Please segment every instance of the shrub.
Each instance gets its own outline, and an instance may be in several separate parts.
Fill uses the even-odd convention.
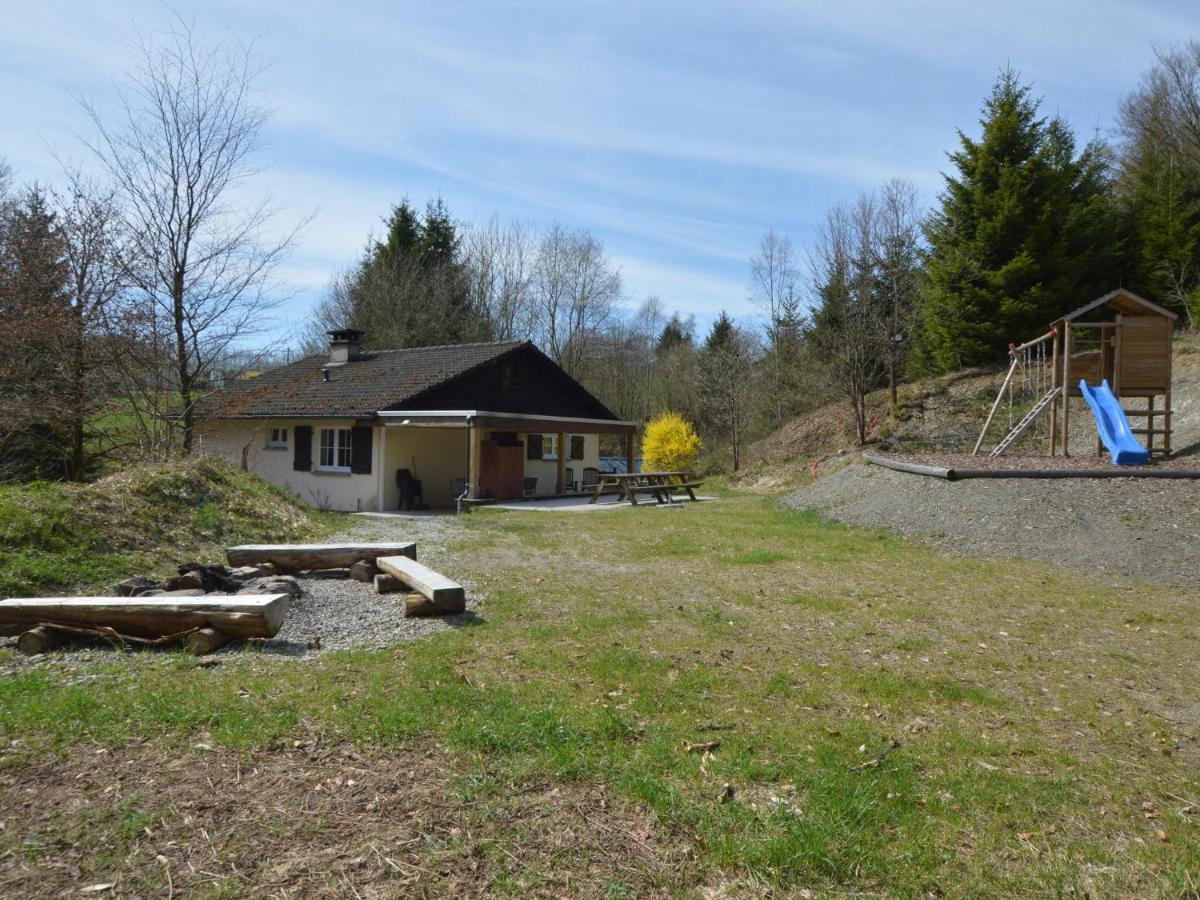
[[[646,426],[642,443],[643,469],[649,471],[683,471],[692,467],[701,448],[701,442],[691,424],[677,413],[667,412],[655,418]]]

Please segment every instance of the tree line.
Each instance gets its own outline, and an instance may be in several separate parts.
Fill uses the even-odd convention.
[[[369,347],[395,348],[493,340],[532,340],[623,418],[642,421],[669,409],[696,423],[714,465],[741,466],[746,444],[807,410],[841,397],[851,411],[859,442],[869,439],[867,394],[886,387],[894,406],[903,380],[1001,360],[1010,341],[1027,340],[1064,312],[1121,284],[1179,312],[1188,325],[1200,314],[1200,42],[1165,50],[1121,104],[1112,136],[1080,143],[1068,122],[1042,113],[1042,103],[1012,69],[1002,72],[983,103],[977,138],[960,131],[939,193],[927,207],[912,184],[896,179],[831,208],[805,240],[768,229],[748,263],[747,297],[756,314],[737,321],[723,312],[700,334],[694,318],[652,297],[636,302],[598,236],[569,224],[457,220],[442,199],[399,202],[354,264],[334,276],[301,338],[299,352],[325,352],[326,331],[349,326],[365,330]],[[261,64],[252,49],[230,41],[206,47],[182,24],[145,46],[114,110],[85,107],[94,124],[92,179],[68,164],[58,186],[20,185],[0,166],[0,325],[9,338],[0,349],[0,478],[86,478],[116,455],[163,456],[192,449],[194,402],[223,381],[288,360],[277,348],[252,349],[280,295],[272,275],[304,222],[280,230],[271,198],[247,202],[266,114],[252,91]]]
[[[255,159],[266,111],[255,103],[252,84],[262,65],[252,48],[230,41],[206,47],[181,20],[163,38],[141,45],[133,73],[108,111],[84,103],[95,136],[84,144],[98,176],[86,177],[79,166],[65,165],[60,186],[17,186],[9,167],[0,165],[0,330],[7,336],[0,353],[0,480],[35,478],[85,479],[113,457],[163,457],[192,448],[195,402],[210,390],[231,358],[246,364],[246,342],[267,325],[266,316],[281,299],[273,290],[272,271],[289,250],[300,226],[279,232],[271,199],[248,200],[236,195],[259,169]]]

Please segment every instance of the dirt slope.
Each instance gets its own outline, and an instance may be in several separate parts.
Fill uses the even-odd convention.
[[[891,411],[886,391],[877,391],[869,397],[868,445],[885,451],[962,453],[971,451],[1005,374],[1002,370],[974,369],[902,385],[898,410]],[[795,419],[746,449],[746,466],[735,482],[746,489],[775,490],[795,481],[814,461],[858,451],[853,420],[847,402],[834,402]],[[1176,339],[1173,407],[1175,411],[1173,446],[1177,455],[1200,453],[1200,335],[1182,335]],[[1072,402],[1072,446],[1084,449],[1095,445],[1095,426],[1079,401]],[[1048,425],[1043,421],[1018,447],[1027,454],[1044,453],[1044,444],[1039,439]],[[1008,423],[1007,409],[1003,407],[989,435],[990,443],[998,441]]]

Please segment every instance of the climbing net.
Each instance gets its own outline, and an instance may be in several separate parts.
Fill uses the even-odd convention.
[[[1015,364],[1012,378],[1008,380],[1007,414],[1009,431],[1015,426],[1022,416],[1044,397],[1053,385],[1053,360],[1048,338],[1023,345],[1019,348],[1010,345],[1010,357]],[[1038,440],[1046,440],[1049,435],[1048,416],[1039,416],[1031,426],[1032,433]]]
[[[1049,403],[1049,394],[1054,388],[1053,340],[1057,332],[1053,331],[1019,346],[1009,345],[1010,366],[974,448],[973,453],[978,455],[996,418],[1000,407],[1007,399],[1006,410],[1008,424],[1007,433],[991,452],[992,456],[1001,455],[1032,428],[1035,440],[1043,441],[1049,436],[1050,427],[1043,415]]]

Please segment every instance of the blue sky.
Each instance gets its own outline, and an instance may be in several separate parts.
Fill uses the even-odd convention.
[[[1064,114],[1083,138],[1111,128],[1117,105],[1153,60],[1153,48],[1200,35],[1200,3],[1099,0],[1025,2],[705,2],[340,2],[215,2],[171,4],[205,36],[251,39],[272,64],[257,83],[261,100],[272,109],[257,186],[284,205],[292,219],[316,212],[281,276],[292,293],[275,332],[284,337],[299,323],[334,271],[352,262],[391,205],[406,195],[419,204],[440,193],[458,218],[481,221],[491,216],[588,227],[601,237],[623,273],[631,302],[656,294],[666,306],[708,321],[721,309],[747,317],[748,258],[769,226],[805,244],[827,206],[896,176],[908,178],[931,203],[959,126],[974,134],[980,102],[1007,63],[1034,84],[1047,112]],[[75,98],[109,103],[136,34],[160,31],[171,17],[162,2],[0,1],[0,151],[23,180],[53,181],[59,168],[51,153],[83,160],[77,135],[91,133]]]

